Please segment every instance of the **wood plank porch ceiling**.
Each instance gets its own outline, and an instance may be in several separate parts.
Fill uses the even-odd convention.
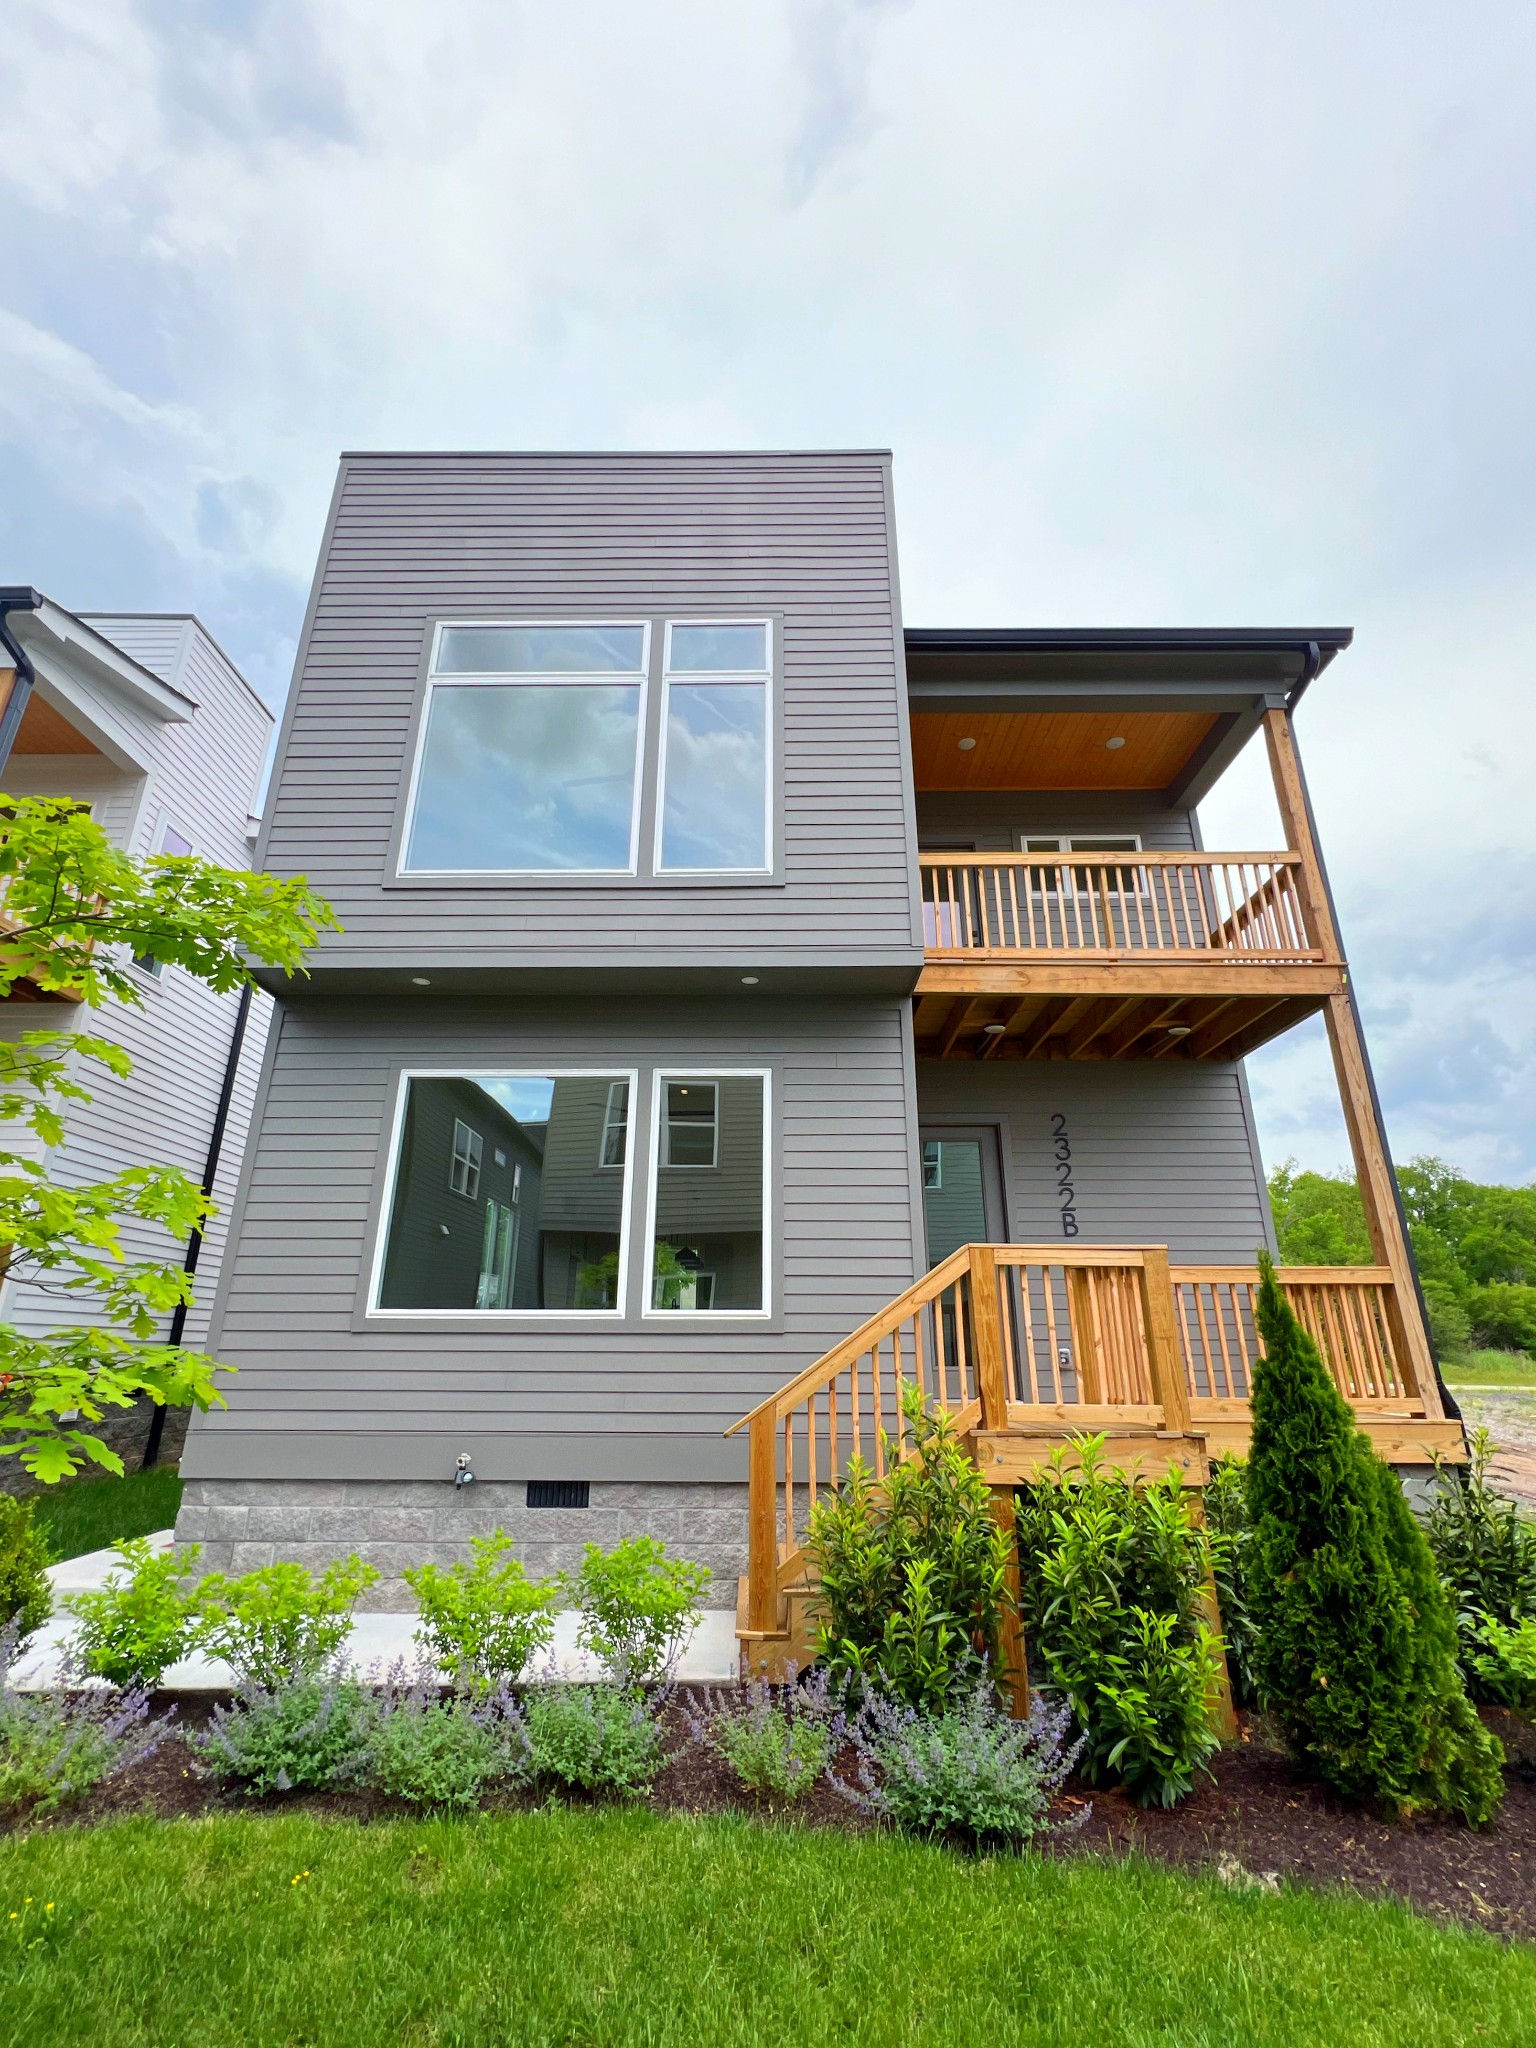
[[[1320,1010],[1325,994],[1273,988],[1241,992],[1139,992],[1134,989],[997,993],[930,987],[929,978],[940,970],[928,968],[921,979],[914,1007],[914,1035],[917,1057],[948,1060],[1236,1060]]]

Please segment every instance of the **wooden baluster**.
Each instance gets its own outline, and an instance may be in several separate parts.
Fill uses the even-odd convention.
[[[954,1363],[958,1387],[957,1405],[964,1405],[971,1397],[970,1391],[974,1375],[971,1343],[967,1333],[967,1320],[965,1312],[965,1284],[962,1276],[953,1282],[950,1290],[954,1303],[953,1327],[955,1332]],[[941,1400],[947,1400],[947,1371],[948,1359],[946,1357],[946,1376],[940,1391]]]
[[[749,1433],[749,1507],[748,1608],[750,1627],[765,1631],[778,1629],[779,1613],[776,1531],[777,1515],[775,1456],[775,1418],[771,1406],[752,1418]]]
[[[1154,1402],[1163,1406],[1165,1428],[1186,1433],[1190,1427],[1188,1384],[1179,1350],[1174,1319],[1171,1278],[1166,1247],[1144,1248],[1140,1273],[1144,1333]]]
[[[1097,870],[1097,895],[1102,906],[1103,924],[1103,946],[1109,950],[1114,950],[1118,945],[1109,877],[1111,872],[1107,864],[1101,864]]]
[[[883,1350],[878,1346],[875,1355],[875,1367],[873,1387],[874,1463],[877,1478],[884,1478],[885,1466],[882,1388],[883,1368]],[[892,1349],[894,1377],[899,1396],[901,1372],[901,1325],[892,1332]]]
[[[1189,1324],[1189,1293],[1192,1287],[1198,1299],[1198,1282],[1178,1282],[1175,1287],[1175,1298],[1179,1324],[1181,1344],[1186,1365],[1186,1372],[1190,1384],[1197,1387],[1196,1355]],[[1216,1391],[1210,1384],[1210,1374],[1206,1371],[1208,1390],[1212,1395]]]
[[[1226,1327],[1226,1306],[1219,1295],[1217,1285],[1213,1284],[1211,1291],[1221,1362],[1223,1383],[1227,1397],[1232,1397],[1234,1385]]]
[[[1076,1267],[1067,1270],[1068,1304],[1074,1359],[1077,1368],[1079,1400],[1086,1404],[1100,1404],[1107,1399],[1094,1321],[1088,1269]]]
[[[1018,1362],[1013,1332],[1014,1320],[1012,1296],[1014,1267],[998,1262],[997,1269],[1000,1300],[999,1307],[1006,1397],[1010,1400],[1027,1398],[1019,1394]]]
[[[819,1435],[816,1419],[816,1396],[813,1392],[807,1399],[806,1407],[807,1461],[807,1482],[809,1506],[814,1511],[818,1496],[818,1475],[820,1459]]]
[[[784,1502],[784,1544],[791,1551],[795,1546],[795,1520],[793,1508],[793,1418],[792,1413],[784,1415],[783,1424]]]
[[[1054,1269],[1046,1263],[1041,1269],[1042,1289],[1049,1355],[1056,1378],[1060,1398],[1065,1399],[1055,1304],[1053,1277]],[[1081,1400],[1080,1383],[1077,1378],[1077,1362],[1074,1354],[1073,1363],[1074,1383],[1078,1388],[1077,1399]]]

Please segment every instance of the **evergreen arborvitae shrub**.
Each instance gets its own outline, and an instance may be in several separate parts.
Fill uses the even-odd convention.
[[[1297,1759],[1344,1797],[1402,1813],[1437,1809],[1456,1812],[1476,1826],[1488,1819],[1502,1797],[1502,1749],[1473,1713],[1457,1670],[1455,1623],[1425,1539],[1390,1468],[1378,1460],[1275,1281],[1271,1262],[1262,1256],[1257,1320],[1265,1351],[1254,1370],[1247,1492],[1253,1527],[1250,1567],[1255,1679]]]
[[[33,1518],[31,1502],[0,1494],[0,1632],[14,1626],[17,1644],[23,1644],[49,1618],[52,1604],[51,1586],[46,1574],[50,1559],[47,1545]]]

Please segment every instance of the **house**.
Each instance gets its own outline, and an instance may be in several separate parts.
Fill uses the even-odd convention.
[[[910,630],[901,617],[888,457],[843,454],[367,454],[344,457],[322,547],[258,858],[279,875],[305,874],[340,914],[303,983],[281,984],[213,1338],[240,1377],[190,1435],[180,1536],[205,1540],[215,1568],[359,1550],[385,1571],[377,1601],[394,1605],[407,1562],[461,1555],[469,1534],[503,1524],[538,1571],[574,1562],[583,1542],[648,1529],[710,1565],[762,1657],[791,1635],[805,1504],[856,1448],[880,1461],[904,1378],[951,1408],[1001,1491],[1081,1427],[1107,1430],[1112,1454],[1201,1481],[1210,1452],[1246,1438],[1255,1251],[1273,1240],[1242,1055],[1320,1009],[1327,1017],[1377,1254],[1371,1268],[1287,1274],[1285,1282],[1384,1455],[1413,1465],[1460,1444],[1441,1399],[1294,742],[1293,708],[1349,645],[1350,633]],[[1269,747],[1287,843],[1268,852],[1204,850],[1196,804],[1248,742]]]
[[[197,853],[230,868],[250,867],[256,801],[274,716],[198,620],[188,615],[72,613],[31,588],[0,588],[0,784],[11,796],[56,795],[88,807],[115,844],[136,855]],[[50,1174],[67,1184],[95,1181],[135,1165],[171,1163],[210,1187],[219,1209],[194,1252],[197,1299],[158,1333],[163,1340],[204,1343],[272,1001],[218,992],[175,966],[142,957],[129,963],[139,1006],[114,999],[89,1016],[64,993],[50,997],[22,983],[0,1007],[0,1031],[13,1040],[36,1028],[87,1029],[123,1045],[134,1064],[126,1078],[82,1062],[78,1074],[93,1100],[68,1112],[66,1139],[47,1156]],[[0,1298],[0,1315],[33,1334],[99,1317],[90,1297],[8,1281]],[[130,1462],[142,1457],[155,1417],[149,1407],[110,1417],[102,1432]],[[129,1223],[123,1241],[131,1255],[165,1257],[166,1239],[148,1226]],[[30,1131],[7,1132],[10,1150],[37,1151]],[[162,1447],[174,1456],[182,1422],[177,1417]]]

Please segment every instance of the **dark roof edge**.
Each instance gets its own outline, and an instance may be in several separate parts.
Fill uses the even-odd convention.
[[[682,449],[384,449],[342,450],[338,459],[345,462],[376,460],[434,461],[438,460],[529,461],[617,461],[686,460],[703,461],[781,459],[870,459],[892,461],[892,449],[883,447],[830,447],[822,448]]]
[[[904,637],[908,650],[940,652],[987,651],[1163,651],[1278,650],[1304,652],[1313,644],[1330,655],[1352,644],[1353,627],[1281,629],[1237,628],[905,628]]]

